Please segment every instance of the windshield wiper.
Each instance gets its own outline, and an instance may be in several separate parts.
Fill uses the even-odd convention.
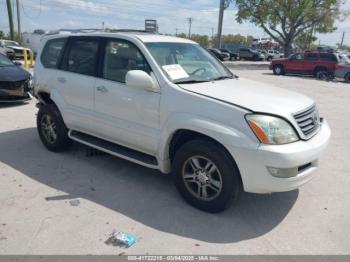
[[[210,82],[207,80],[183,80],[185,81],[180,81],[174,83],[176,84],[190,84],[197,83]]]
[[[216,81],[220,80],[229,79],[238,78],[238,77],[234,75],[232,76],[221,76],[210,80],[212,81]]]

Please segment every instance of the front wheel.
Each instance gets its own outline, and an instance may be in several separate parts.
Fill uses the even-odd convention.
[[[68,136],[68,130],[65,125],[61,115],[58,109],[55,105],[51,104],[40,105],[39,111],[37,115],[37,128],[40,138],[42,142],[48,150],[55,152],[63,151],[72,143]]]
[[[231,201],[237,197],[241,187],[239,172],[234,162],[224,148],[214,142],[206,140],[193,140],[183,145],[176,153],[173,162],[173,172],[175,184],[182,197],[189,203],[195,207],[202,210],[213,213],[220,212],[227,208]]]
[[[282,65],[275,65],[273,68],[273,73],[276,75],[283,75],[284,73],[284,69]]]

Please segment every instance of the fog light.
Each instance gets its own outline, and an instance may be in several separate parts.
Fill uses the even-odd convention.
[[[282,168],[268,167],[268,169],[272,176],[282,178],[286,178],[293,177],[297,176],[298,172],[298,169],[296,168]]]

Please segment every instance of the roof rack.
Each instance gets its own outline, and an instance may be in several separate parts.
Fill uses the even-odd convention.
[[[135,33],[156,34],[158,34],[157,33],[144,30],[132,29],[99,29],[87,28],[85,29],[64,29],[52,30],[45,34],[46,35],[52,35],[59,34],[63,32],[66,32],[71,34],[82,33],[105,32],[110,33],[122,33],[120,32],[128,33],[126,32]]]

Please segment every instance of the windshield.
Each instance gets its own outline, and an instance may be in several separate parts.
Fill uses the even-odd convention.
[[[1,54],[0,55],[0,67],[2,67],[15,66],[14,63],[5,56]]]
[[[232,78],[233,74],[215,58],[208,52],[197,44],[181,43],[147,43],[146,46],[158,64],[171,82],[179,84],[182,83],[189,83],[204,82],[228,78]]]
[[[19,46],[19,44],[17,42],[13,41],[4,41],[4,45],[5,47],[14,46]]]

